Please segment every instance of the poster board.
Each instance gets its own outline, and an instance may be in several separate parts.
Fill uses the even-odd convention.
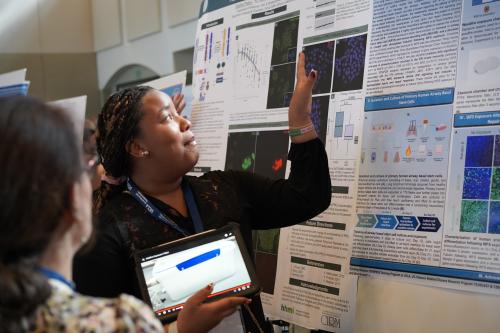
[[[495,162],[500,111],[500,37],[500,1],[456,0],[431,2],[390,0],[338,1],[210,1],[203,1],[198,24],[193,69],[193,105],[192,120],[201,155],[195,171],[202,173],[212,170],[235,169],[259,173],[272,178],[287,177],[290,165],[282,159],[282,168],[271,171],[256,166],[270,163],[264,157],[271,155],[277,161],[288,149],[287,126],[287,107],[293,90],[296,61],[301,49],[307,54],[307,69],[319,70],[318,81],[313,90],[312,119],[328,153],[332,185],[332,205],[322,215],[294,227],[255,233],[256,264],[263,277],[273,276],[275,281],[264,281],[264,305],[266,314],[310,328],[341,332],[352,332],[356,307],[356,275],[375,277],[432,287],[456,289],[493,295],[500,295],[500,212],[500,200],[499,162]]]

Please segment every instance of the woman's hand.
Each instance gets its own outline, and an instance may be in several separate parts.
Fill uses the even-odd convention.
[[[189,298],[180,312],[177,321],[177,328],[179,333],[196,333],[207,332],[214,327],[219,324],[221,320],[236,311],[238,307],[243,304],[249,304],[252,300],[242,297],[229,297],[216,301],[208,303],[203,303],[213,290],[213,285],[209,285],[202,289]]]
[[[293,95],[289,107],[289,128],[302,128],[312,123],[310,118],[312,99],[312,90],[317,77],[317,72],[313,69],[307,76],[305,69],[305,54],[301,52],[297,63],[296,74],[297,81]],[[301,135],[292,137],[291,140],[297,143],[308,141],[317,137],[317,133],[313,130]]]
[[[176,109],[178,114],[181,115],[186,105],[184,98],[184,96],[182,93],[178,93],[180,94],[177,94],[172,97],[172,101]]]

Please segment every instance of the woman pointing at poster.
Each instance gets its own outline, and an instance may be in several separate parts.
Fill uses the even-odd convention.
[[[109,97],[99,116],[98,127],[97,149],[107,173],[114,178],[114,185],[104,182],[96,195],[95,207],[98,220],[96,245],[89,253],[81,255],[75,262],[75,281],[80,292],[92,295],[113,297],[122,292],[140,296],[134,269],[133,252],[148,248],[205,230],[222,227],[229,222],[235,222],[239,224],[248,249],[252,251],[251,230],[279,228],[296,224],[316,216],[329,206],[331,198],[331,187],[327,157],[323,144],[318,138],[310,118],[312,88],[316,78],[316,71],[311,71],[308,76],[305,71],[305,55],[301,53],[298,60],[296,85],[289,109],[289,120],[291,145],[288,157],[291,162],[291,171],[288,179],[272,180],[253,174],[228,170],[209,172],[200,177],[185,176],[195,165],[199,157],[195,137],[190,129],[191,123],[178,114],[172,101],[166,94],[148,87],[135,87],[120,91]],[[250,306],[257,320],[252,320],[250,314],[243,312],[248,331],[258,331],[256,324],[264,325],[264,317],[258,296]],[[147,210],[139,198],[131,193],[139,193],[153,209]]]

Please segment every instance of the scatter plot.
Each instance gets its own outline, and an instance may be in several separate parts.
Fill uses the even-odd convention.
[[[272,179],[281,179],[285,177],[289,139],[287,131],[283,130],[278,130],[274,131],[258,131],[229,133],[225,166],[225,170],[230,170],[246,171],[259,174]]]
[[[488,216],[488,201],[473,201],[463,200],[461,210],[462,212],[460,222],[460,231],[465,232],[475,232],[482,233],[486,232],[486,228]]]
[[[264,79],[264,76],[262,72],[263,64],[262,56],[254,45],[249,43],[245,43],[238,46],[236,59],[235,74],[235,79],[238,84],[236,89],[251,89],[260,88]]]
[[[492,167],[493,145],[493,141],[494,137],[491,135],[486,136],[469,136],[467,139],[467,143],[465,163],[465,167]]]
[[[363,83],[366,50],[367,34],[348,38],[337,41],[334,65],[334,75],[332,91],[336,92],[362,89]]]
[[[489,222],[488,229],[488,233],[495,234],[500,234],[500,202],[492,201],[490,204]]]
[[[490,199],[493,200],[500,200],[500,168],[493,168],[493,171],[491,183],[491,190]]]
[[[295,71],[296,63],[287,63],[289,64],[277,65],[271,67],[268,95],[267,102],[267,109],[277,108],[288,107],[290,103],[291,95],[293,92],[294,87]]]
[[[318,44],[310,45],[304,47],[304,52],[306,56],[306,71],[307,75],[312,69],[316,70],[318,75],[313,90],[313,94],[328,93],[330,92],[333,68],[333,57],[335,46],[335,41],[329,41],[327,42]]]
[[[325,144],[326,142],[327,127],[328,117],[329,103],[330,95],[324,96],[318,96],[312,98],[311,112],[311,119],[314,125],[317,134],[321,141]]]
[[[273,44],[272,56],[271,61],[271,65],[281,64],[291,62],[295,62],[296,56],[297,43],[299,22],[299,16],[285,20],[281,21],[275,23],[274,31]]]
[[[257,137],[256,150],[256,156],[255,173],[274,179],[281,179],[285,177],[285,167],[287,159],[288,147],[289,139],[288,132],[284,130],[280,131],[261,131]]]
[[[464,173],[463,195],[462,196],[463,199],[483,199],[488,200],[489,198],[490,187],[491,173],[491,168],[465,168]]]

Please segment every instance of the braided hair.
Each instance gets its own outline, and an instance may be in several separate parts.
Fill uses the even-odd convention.
[[[141,111],[143,97],[154,88],[147,86],[137,86],[124,89],[115,93],[108,98],[101,111],[98,118],[96,143],[98,152],[107,175],[117,179],[129,176],[132,170],[132,165],[129,153],[127,151],[127,145],[139,132],[139,123],[143,115]],[[113,185],[103,181],[94,202],[94,207],[96,214],[101,209],[110,198],[124,189],[124,184],[117,185]]]

